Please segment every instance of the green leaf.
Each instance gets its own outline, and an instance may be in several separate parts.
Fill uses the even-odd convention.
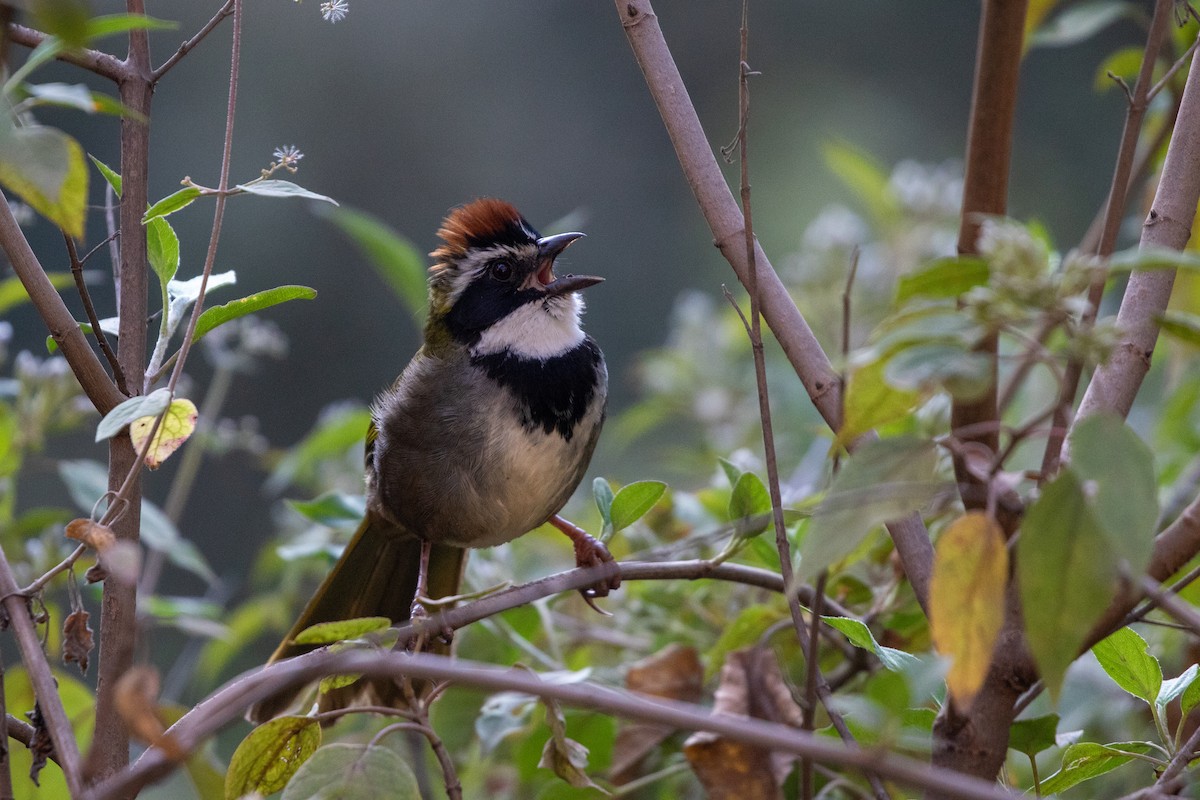
[[[647,513],[663,495],[666,489],[666,484],[660,481],[646,480],[631,483],[618,490],[613,499],[611,507],[612,523],[614,531],[619,531],[627,527]]]
[[[935,259],[912,272],[899,278],[895,301],[898,305],[913,298],[956,298],[973,288],[987,283],[990,271],[986,260],[976,256],[958,256]]]
[[[1085,497],[1078,479],[1070,468],[1065,468],[1056,479],[1044,487],[1042,494],[1027,510],[1017,548],[1017,572],[1028,643],[1051,695],[1056,700],[1067,667],[1074,661],[1091,627],[1110,602],[1117,573],[1117,560]]]
[[[843,141],[827,142],[822,148],[826,165],[855,196],[867,211],[875,223],[887,225],[898,216],[898,204],[891,190],[888,174],[869,154]]]
[[[1034,718],[1015,721],[1010,728],[1009,743],[1009,748],[1025,754],[1031,758],[1039,753],[1056,745],[1056,732],[1060,718],[1056,713]]]
[[[392,622],[390,618],[381,616],[372,616],[345,620],[341,620],[316,624],[304,629],[294,637],[293,642],[297,644],[325,645],[349,639],[359,638],[367,634],[385,630],[391,626]]]
[[[29,301],[29,296],[21,280],[16,275],[0,280],[0,317],[14,307]],[[74,279],[70,273],[58,272],[47,272],[46,274],[54,288],[60,290],[74,285]]]
[[[506,691],[489,696],[480,709],[474,723],[474,728],[484,754],[490,754],[506,738],[523,729],[528,725],[537,702],[535,697],[520,692]]]
[[[1072,431],[1070,441],[1071,468],[1084,483],[1089,504],[1094,512],[1094,518],[1116,552],[1128,562],[1130,574],[1141,575],[1152,554],[1156,523],[1159,513],[1153,453],[1138,435],[1117,415],[1097,414],[1078,421]]]
[[[602,477],[596,477],[593,482],[593,496],[605,530],[611,532],[613,528],[612,523],[612,506],[614,499],[614,493],[608,481]]]
[[[201,196],[201,190],[193,186],[187,186],[154,203],[143,215],[142,223],[146,224],[152,219],[169,215],[189,205]]]
[[[937,455],[932,443],[907,436],[871,442],[861,447],[846,459],[842,469],[835,477],[824,499],[814,512],[808,532],[800,548],[801,558],[797,572],[799,580],[808,580],[852,553],[873,529],[886,522],[901,518],[928,505],[946,486],[935,475]]]
[[[0,138],[0,182],[69,235],[78,239],[83,237],[88,189],[88,172],[83,150],[76,140],[56,129],[37,125],[29,125],[11,130]]]
[[[1181,701],[1181,713],[1182,717],[1186,718],[1190,712],[1200,705],[1200,682],[1193,679],[1185,688],[1182,694]]]
[[[406,308],[414,322],[420,325],[427,311],[427,273],[424,259],[420,251],[408,240],[376,217],[355,209],[320,206],[320,215],[334,223],[360,249],[371,265]]]
[[[1174,699],[1181,696],[1191,687],[1200,671],[1200,665],[1192,664],[1186,671],[1176,678],[1163,680],[1158,696],[1155,702],[1160,708],[1164,708]]]
[[[87,0],[37,0],[30,4],[35,26],[49,35],[61,40],[69,48],[78,48],[88,44],[88,24],[91,14]]]
[[[140,14],[112,14],[93,17],[87,21],[86,32],[87,39],[91,41],[109,36],[121,34],[133,30],[165,30],[178,28],[178,23],[173,21],[154,18]]]
[[[756,536],[766,530],[771,522],[772,504],[768,488],[754,472],[744,472],[738,477],[731,494],[728,509],[729,518],[736,523],[736,535],[742,537]]]
[[[992,379],[992,357],[986,354],[972,351],[962,344],[939,343],[913,346],[896,354],[887,362],[884,373],[885,380],[899,391],[928,392],[943,388],[957,399],[967,401],[977,399],[990,388]]]
[[[251,793],[264,796],[278,792],[286,786],[298,770],[319,748],[322,737],[320,723],[311,717],[297,716],[284,716],[269,721],[255,728],[238,746],[231,759],[225,782],[225,800],[235,800]]]
[[[146,224],[147,254],[152,268],[164,287],[174,278],[180,262],[180,242],[171,225],[163,218],[157,217],[152,219]]]
[[[1119,0],[1094,0],[1069,7],[1029,37],[1029,47],[1059,47],[1073,45],[1088,39],[1123,17],[1137,15],[1137,9],[1130,3]]]
[[[1048,796],[1060,793],[1073,786],[1104,774],[1129,762],[1135,758],[1134,754],[1146,755],[1159,753],[1154,746],[1146,742],[1124,742],[1105,745],[1091,742],[1084,742],[1069,746],[1063,753],[1062,769],[1041,783],[1041,796]]]
[[[854,366],[848,380],[844,398],[845,412],[842,426],[837,435],[837,446],[847,447],[861,435],[878,426],[901,419],[909,414],[920,401],[920,394],[914,391],[897,389],[884,378],[887,361],[881,358],[873,358]]]
[[[1101,666],[1115,683],[1130,694],[1152,705],[1158,697],[1163,681],[1163,674],[1158,660],[1148,652],[1146,641],[1132,629],[1127,627],[1118,630],[1094,646],[1092,651]]]
[[[351,522],[357,523],[365,514],[365,498],[361,495],[352,495],[337,491],[329,491],[310,501],[302,501],[289,499],[285,500],[286,504],[311,521],[332,527]]]
[[[134,396],[121,403],[106,414],[97,427],[95,441],[100,442],[117,434],[134,420],[146,416],[158,416],[170,405],[171,395],[170,390],[163,388],[146,395]]]
[[[216,306],[205,309],[198,320],[192,340],[197,341],[210,331],[218,326],[230,321],[282,303],[301,299],[310,300],[316,297],[316,291],[309,287],[294,285],[286,285],[263,291]]]
[[[855,646],[875,653],[884,667],[892,671],[904,671],[907,667],[921,663],[917,657],[904,651],[880,645],[875,639],[868,626],[859,620],[847,617],[833,616],[821,616],[822,621],[845,635],[849,642]]]
[[[268,197],[290,197],[310,199],[326,202],[335,206],[339,205],[332,198],[309,191],[290,181],[282,180],[268,179],[235,186],[236,189],[251,194]]]
[[[767,630],[787,616],[786,612],[778,606],[764,605],[752,605],[741,610],[733,620],[722,628],[716,643],[706,652],[703,660],[708,666],[706,670],[706,679],[713,677],[725,662],[730,652],[755,645],[760,641]]]
[[[1200,315],[1182,311],[1168,310],[1159,315],[1158,320],[1161,331],[1177,341],[1196,347],[1200,347]]]
[[[1182,269],[1195,270],[1200,269],[1200,253],[1189,251],[1181,251],[1158,247],[1133,248],[1118,252],[1111,256],[1108,263],[1109,271],[1117,273],[1166,269]]]
[[[734,487],[744,471],[730,460],[723,458],[718,458],[719,463],[731,487]]]
[[[24,87],[31,97],[43,103],[77,109],[89,113],[94,113],[96,109],[91,90],[84,84],[71,84],[56,82],[43,84],[29,85]]]
[[[409,766],[395,751],[383,746],[358,745],[335,743],[318,749],[300,768],[284,790],[281,800],[381,800],[420,800],[420,790]]]
[[[100,160],[89,154],[88,157],[101,174],[112,188],[118,199],[121,195],[122,189],[122,181],[121,176]]]

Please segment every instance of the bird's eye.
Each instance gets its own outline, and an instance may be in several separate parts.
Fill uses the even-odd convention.
[[[492,264],[490,270],[493,277],[500,281],[507,281],[511,279],[513,275],[513,268],[509,262],[505,261],[497,261]]]

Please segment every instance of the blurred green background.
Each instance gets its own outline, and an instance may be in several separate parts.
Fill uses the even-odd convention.
[[[233,161],[233,180],[255,178],[279,145],[296,145],[306,154],[295,182],[380,217],[428,252],[441,217],[456,204],[484,194],[508,198],[539,228],[563,219],[589,235],[563,259],[566,270],[604,275],[608,282],[588,293],[587,327],[609,355],[614,415],[637,400],[637,353],[663,345],[678,293],[690,287],[716,298],[733,277],[715,249],[677,163],[611,3],[349,0],[349,16],[335,25],[322,20],[317,0],[248,1]],[[872,154],[886,170],[906,158],[955,169],[963,154],[976,36],[978,4],[967,2],[776,2],[751,2],[752,121],[750,130],[756,231],[777,267],[785,268],[818,211],[834,202],[853,206],[853,197],[824,164],[822,146],[839,140]],[[366,403],[398,373],[420,341],[402,307],[354,247],[304,202],[242,197],[229,203],[216,269],[238,271],[238,287],[214,297],[215,303],[287,282],[313,286],[319,297],[268,311],[290,340],[290,354],[236,380],[224,415],[252,415],[272,445],[296,443],[327,405],[347,398]],[[1011,195],[1013,216],[1041,219],[1064,250],[1079,239],[1106,192],[1125,105],[1120,91],[1095,89],[1096,66],[1107,52],[1141,37],[1137,25],[1125,20],[1078,46],[1033,50],[1024,62]],[[151,196],[172,193],[184,176],[215,186],[225,117],[230,31],[228,20],[161,83],[152,110]],[[655,10],[715,149],[736,132],[739,1],[658,0]],[[205,462],[181,529],[235,585],[271,532],[271,503],[250,456]],[[620,443],[605,436],[588,477],[605,474],[620,482],[669,474],[686,481],[687,468],[664,466],[660,440]],[[89,152],[115,167],[118,163],[117,120],[50,109],[38,117],[77,136]],[[148,14],[179,21],[179,29],[151,34],[156,64],[209,18],[219,2],[148,2]],[[171,218],[183,242],[182,279],[200,271],[211,222],[211,205],[198,203]],[[25,470],[21,505],[57,502],[63,491],[51,463]],[[44,353],[45,329],[27,306],[13,314],[13,349]],[[27,231],[47,268],[65,268],[61,239],[43,219]],[[100,275],[93,291],[103,317],[114,313],[105,252],[89,265]],[[106,449],[81,435],[52,455],[105,459]],[[161,503],[177,464],[169,463],[146,479],[148,496]],[[200,398],[211,369],[200,356],[189,363],[194,398]],[[80,71],[54,64],[38,79],[79,82]],[[101,213],[89,218],[88,246],[105,237]],[[102,203],[102,181],[93,174],[92,202]],[[124,4],[96,2],[96,12],[122,10]],[[694,464],[691,475],[708,476],[713,464]],[[776,393],[796,394],[799,384],[782,383]],[[789,466],[803,454],[783,452]]]

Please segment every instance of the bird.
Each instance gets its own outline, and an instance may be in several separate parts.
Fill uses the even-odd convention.
[[[604,280],[590,275],[555,275],[555,259],[584,235],[575,231],[542,237],[512,204],[495,198],[480,198],[453,209],[442,222],[428,275],[429,307],[420,348],[393,384],[374,402],[365,447],[366,514],[341,556],[267,664],[315,649],[292,641],[299,632],[317,623],[381,615],[400,625],[422,610],[420,599],[458,595],[468,549],[500,546],[549,521],[573,539],[577,564],[589,567],[614,560],[604,545],[558,515],[586,473],[606,415],[608,375],[602,350],[580,325],[585,303],[579,292]],[[394,681],[361,682],[320,696],[321,711],[363,702],[393,705],[403,700]],[[296,690],[274,695],[253,706],[247,717],[261,723],[289,710],[300,693]],[[620,586],[619,573],[583,593],[590,600]]]

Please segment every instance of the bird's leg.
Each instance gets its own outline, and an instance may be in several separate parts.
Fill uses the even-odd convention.
[[[556,513],[548,520],[550,524],[568,536],[574,544],[577,567],[593,567],[608,563],[617,563],[605,545],[571,522]],[[606,613],[594,605],[593,599],[605,596],[610,592],[619,588],[621,581],[619,570],[610,577],[592,587],[579,590],[585,601],[594,609],[601,613]]]
[[[410,609],[410,624],[419,625],[427,622],[430,616],[427,604],[433,604],[433,600],[428,597],[429,567],[432,545],[430,541],[422,539],[419,559],[417,581],[413,599]],[[411,638],[406,649],[413,651],[423,649],[428,636],[426,630]],[[450,644],[453,638],[454,629],[444,625],[437,634],[445,644]]]

